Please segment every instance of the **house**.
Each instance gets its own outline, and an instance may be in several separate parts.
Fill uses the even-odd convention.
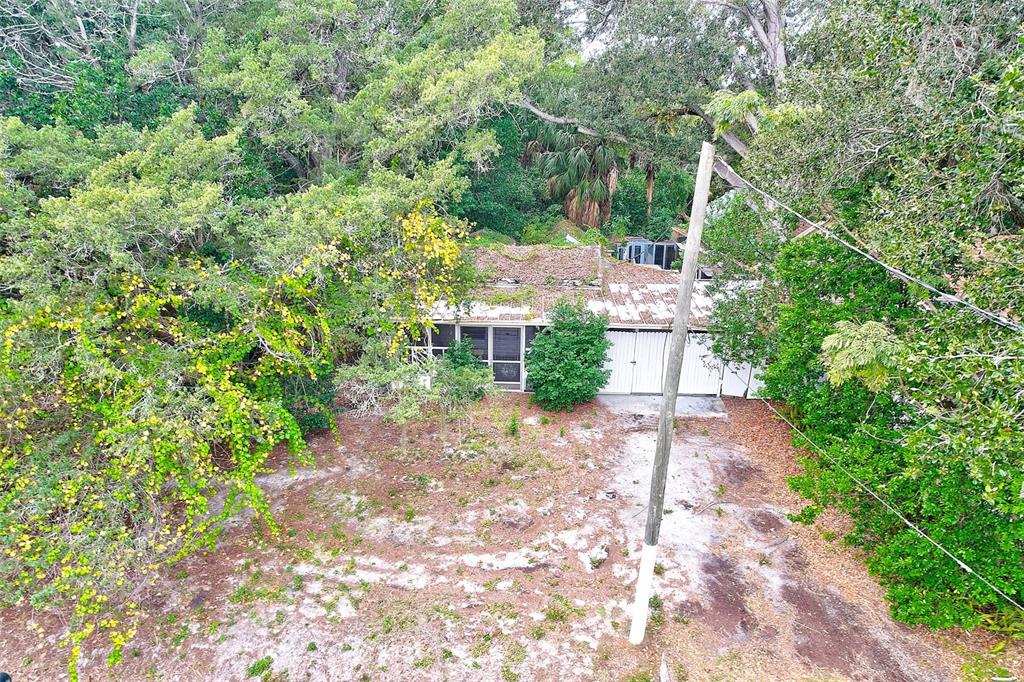
[[[457,307],[441,303],[430,312],[436,330],[425,333],[416,348],[438,356],[458,339],[470,339],[478,356],[492,368],[497,385],[510,390],[529,390],[524,358],[537,334],[548,324],[548,316],[557,302],[564,299],[583,302],[591,311],[608,317],[610,379],[601,393],[636,394],[661,394],[680,273],[604,257],[599,247],[505,246],[475,250],[476,267],[484,275],[487,283],[477,289],[469,302]],[[712,304],[705,281],[697,281],[693,296],[689,331],[680,385],[680,394],[744,396],[751,377],[751,367],[728,367],[712,354],[706,331]]]
[[[624,242],[616,247],[615,254],[617,259],[643,265],[656,265],[663,269],[669,269],[679,254],[679,244],[673,241],[652,241],[641,237],[627,236]]]

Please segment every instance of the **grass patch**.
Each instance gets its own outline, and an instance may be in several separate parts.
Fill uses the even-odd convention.
[[[246,670],[246,674],[248,678],[258,677],[269,671],[272,667],[273,661],[272,657],[266,656],[252,663]]]
[[[573,606],[565,597],[559,595],[554,597],[552,601],[543,613],[546,621],[557,623],[562,623],[566,622],[573,616],[581,616],[585,614],[584,610]]]

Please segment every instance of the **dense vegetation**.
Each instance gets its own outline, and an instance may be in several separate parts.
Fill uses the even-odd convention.
[[[95,4],[83,18],[73,6],[27,3],[1,13],[5,119],[1,123],[0,265],[0,402],[4,432],[0,450],[0,593],[5,604],[25,603],[63,615],[73,671],[84,640],[106,634],[114,661],[134,630],[141,592],[159,568],[213,542],[225,519],[247,505],[274,523],[256,479],[272,447],[285,441],[297,459],[306,456],[301,429],[331,425],[335,366],[344,358],[393,355],[422,327],[427,309],[440,298],[457,300],[468,282],[460,246],[469,226],[448,211],[467,187],[466,164],[482,163],[496,151],[493,130],[480,125],[513,97],[544,60],[539,29],[521,22],[513,2],[451,2],[429,8],[412,3],[283,2]],[[479,389],[480,370],[441,363],[437,371],[457,393],[431,396],[454,403]]]
[[[720,291],[728,298],[714,319],[716,348],[727,356],[766,365],[764,395],[784,401],[808,437],[827,451],[829,457],[809,456],[793,485],[815,502],[801,517],[810,521],[823,504],[836,504],[851,513],[856,525],[848,539],[869,550],[869,566],[885,584],[897,619],[936,626],[983,624],[1020,635],[1024,632],[1023,614],[866,494],[839,467],[846,469],[894,504],[908,519],[1017,601],[1024,597],[1024,418],[1024,336],[956,305],[942,304],[818,233],[787,241],[799,225],[754,195],[730,197],[709,230],[710,255],[726,268]],[[836,8],[800,40],[806,63],[786,69],[786,83],[753,104],[757,133],[745,128],[749,147],[742,168],[752,181],[912,275],[985,308],[1018,319],[1023,311],[1024,223],[1024,41],[1020,14],[1001,4],[936,2],[882,7],[853,3]],[[754,288],[728,288],[736,280],[758,282]]]
[[[610,371],[604,368],[610,343],[606,335],[607,319],[586,309],[584,305],[561,301],[552,311],[549,325],[535,338],[526,358],[526,368],[530,381],[534,401],[546,409],[555,410],[567,410],[593,399],[609,379]]]
[[[625,234],[667,238],[688,212],[697,144],[707,137],[751,181],[913,275],[1018,321],[1024,309],[1024,17],[1019,6],[994,0],[910,0],[807,3],[681,0],[590,3],[583,24],[556,0],[277,0],[38,3],[15,0],[0,8],[0,408],[0,599],[60,613],[73,664],[85,639],[104,633],[115,661],[133,630],[140,595],[156,570],[215,540],[221,522],[244,505],[268,514],[255,478],[272,447],[284,441],[301,459],[304,430],[329,427],[339,388],[351,402],[383,401],[399,420],[429,404],[450,413],[481,392],[484,369],[458,357],[422,361],[431,383],[415,383],[398,354],[438,299],[458,299],[473,281],[461,253],[469,231],[491,240],[596,242]],[[1018,600],[1024,598],[1024,341],[1019,334],[929,297],[818,234],[791,239],[802,226],[754,193],[739,191],[717,200],[707,234],[707,259],[721,265],[721,303],[712,325],[718,352],[765,366],[766,395],[785,402],[794,419],[830,456],[809,456],[795,486],[813,500],[802,521],[826,503],[842,506],[855,520],[850,540],[868,549],[870,566],[887,586],[895,615],[905,621],[1022,631],[1020,614],[851,483],[836,461],[891,500],[904,515]],[[598,369],[537,398],[556,408],[584,400],[600,384],[597,320],[580,320]],[[557,335],[544,334],[527,362],[538,364]],[[415,388],[399,395],[355,394],[384,385]]]

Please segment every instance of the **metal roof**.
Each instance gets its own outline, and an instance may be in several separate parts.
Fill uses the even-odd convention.
[[[502,322],[545,325],[553,306],[560,300],[581,301],[595,313],[607,315],[611,327],[670,328],[679,284],[679,273],[655,267],[605,259],[596,247],[562,248],[538,246],[480,250],[476,255],[477,266],[491,281],[473,292],[472,299],[458,308],[441,303],[432,309],[432,319],[437,322],[454,321],[469,323]],[[707,283],[699,281],[695,285],[691,307],[690,328],[705,330],[713,303],[707,292]]]

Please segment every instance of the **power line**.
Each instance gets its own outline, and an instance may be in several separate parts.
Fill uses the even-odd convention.
[[[774,407],[767,399],[757,396],[765,405],[814,448],[818,452],[855,483],[861,489],[881,504],[904,524],[955,562],[962,570],[975,577],[1017,609],[1024,613],[1024,605],[1015,600],[985,577],[955,555],[940,543],[931,537],[915,524],[904,516],[898,509],[871,489],[825,450],[811,439],[798,427],[783,414]],[[754,390],[748,380],[743,380],[749,392]]]
[[[1006,328],[1024,334],[1024,327],[1005,316],[979,307],[956,295],[944,292],[916,277],[880,260],[868,252],[845,240],[819,223],[812,221],[785,203],[757,187],[738,173],[719,156],[715,163],[721,163],[729,173],[742,182],[745,186],[847,248],[875,263],[899,279],[916,284],[935,295],[939,302],[959,304],[969,309],[978,315]]]
[[[957,296],[942,291],[912,275],[882,261],[871,254],[843,239],[822,225],[809,219],[788,205],[755,186],[729,166],[730,165],[718,156],[715,163],[724,165],[726,172],[755,192],[847,248],[877,264],[891,274],[905,281],[913,282],[937,296],[938,301],[958,304],[1001,326],[1023,333],[1024,328],[1003,315],[981,308]],[[798,427],[767,400],[759,397],[762,402],[820,454],[857,485],[861,489],[894,515],[906,526],[954,561],[963,571],[974,576],[990,589],[1023,613],[1024,606],[998,587],[907,518],[892,504],[878,494],[810,438]],[[753,390],[749,380],[744,380],[748,393]]]

